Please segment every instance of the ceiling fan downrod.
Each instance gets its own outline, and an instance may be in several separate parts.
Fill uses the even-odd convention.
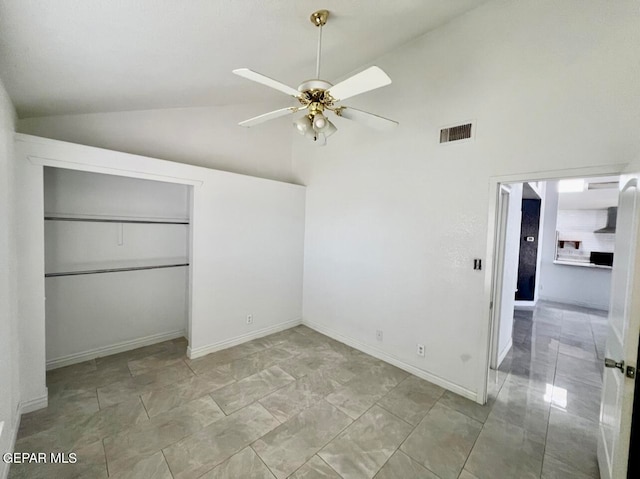
[[[317,51],[316,74],[316,79],[320,79],[321,54],[322,34],[322,28],[326,23],[328,19],[329,14],[329,10],[320,10],[311,14],[310,19],[313,24],[319,28],[318,44]]]

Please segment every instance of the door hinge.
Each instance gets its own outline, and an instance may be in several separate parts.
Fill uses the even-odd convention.
[[[614,368],[618,369],[623,373],[625,372],[624,365],[625,365],[623,360],[619,362],[609,358],[605,358],[604,364],[605,363],[605,368]]]
[[[610,368],[614,368],[618,369],[629,378],[635,379],[636,375],[636,368],[632,366],[626,365],[624,361],[618,362],[609,358],[605,358],[605,367]]]
[[[490,301],[490,310],[493,309],[493,301]]]

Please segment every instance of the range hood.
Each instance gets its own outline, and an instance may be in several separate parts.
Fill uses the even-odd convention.
[[[617,211],[617,207],[609,207],[607,210],[607,223],[605,227],[594,231],[594,233],[615,233],[616,231]]]

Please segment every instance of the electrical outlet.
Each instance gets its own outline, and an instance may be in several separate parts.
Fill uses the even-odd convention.
[[[383,331],[381,330],[377,330],[376,333],[376,338],[378,341],[382,341],[383,339]]]
[[[250,314],[248,314],[246,318],[246,323],[249,324],[253,324],[253,316]]]
[[[425,349],[424,345],[420,344],[417,344],[417,346],[416,355],[424,357],[425,355]]]

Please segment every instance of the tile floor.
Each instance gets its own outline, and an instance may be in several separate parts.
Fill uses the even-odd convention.
[[[13,465],[9,478],[204,478],[208,479],[341,478],[411,479],[416,478],[464,479],[525,478],[598,478],[595,442],[601,382],[600,366],[607,320],[600,312],[544,303],[532,313],[517,313],[514,322],[514,347],[499,371],[491,373],[489,404],[481,406],[301,326],[194,360],[186,359],[184,340],[171,341],[48,372],[47,379],[50,397],[49,408],[23,416],[16,451],[77,453],[78,464]]]

